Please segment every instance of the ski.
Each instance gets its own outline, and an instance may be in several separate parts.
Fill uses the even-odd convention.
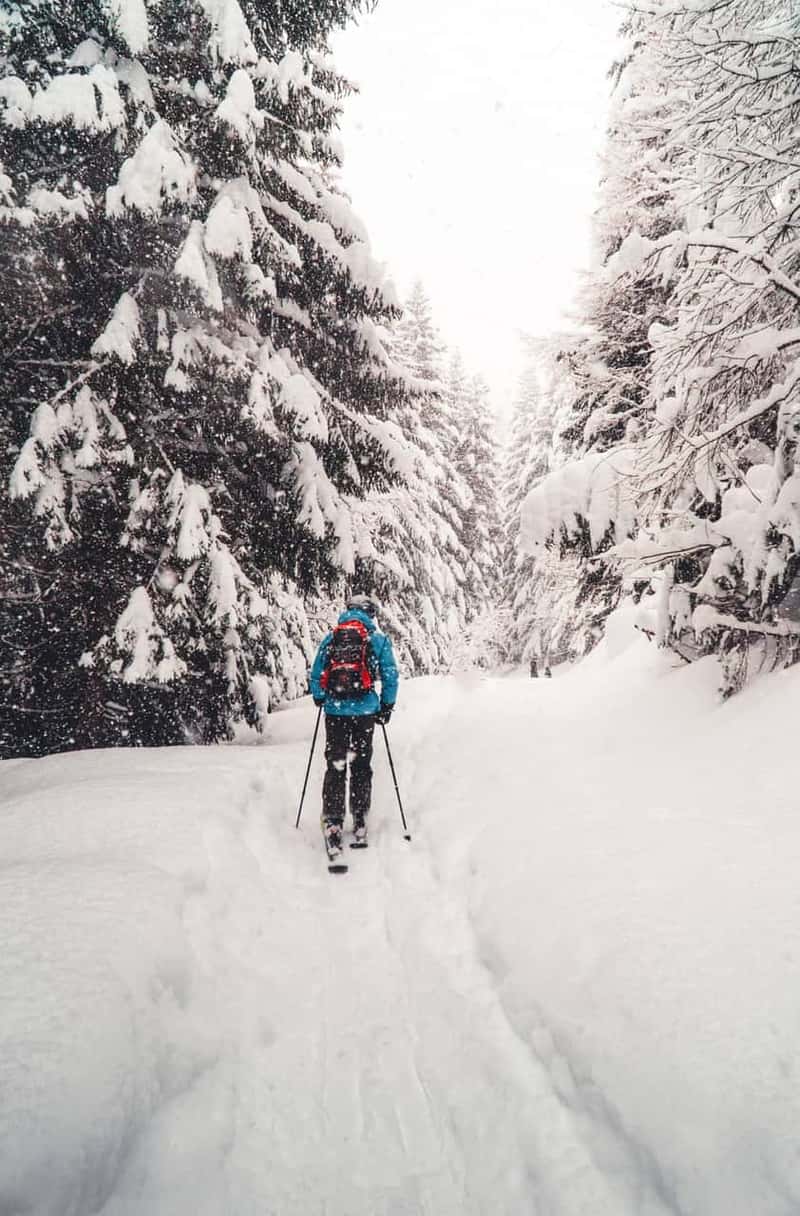
[[[327,850],[328,864],[328,871],[331,873],[346,873],[349,867],[342,854],[341,849]]]

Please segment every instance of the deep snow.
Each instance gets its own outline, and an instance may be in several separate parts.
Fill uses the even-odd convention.
[[[725,706],[718,704],[714,661],[685,668],[632,634],[622,613],[598,654],[554,680],[467,676],[406,682],[390,729],[414,843],[405,843],[380,738],[371,846],[341,879],[326,874],[317,821],[320,757],[300,833],[293,822],[315,712],[308,702],[275,715],[267,746],[85,753],[0,765],[0,853],[0,1213],[51,1216],[388,1216],[534,1213],[538,1216],[787,1216],[800,1210],[800,847],[794,767],[799,670],[767,678]]]

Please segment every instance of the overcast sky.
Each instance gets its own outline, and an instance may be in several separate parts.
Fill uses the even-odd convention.
[[[348,102],[342,132],[346,155],[344,184],[369,229],[375,253],[388,264],[403,295],[417,276],[424,281],[446,341],[461,348],[469,368],[487,375],[498,409],[504,413],[522,364],[517,331],[544,333],[559,327],[575,293],[577,271],[589,261],[589,220],[593,208],[609,92],[608,75],[622,13],[605,0],[401,0],[380,0],[376,10],[336,37],[334,48],[339,69],[360,84],[361,94]]]

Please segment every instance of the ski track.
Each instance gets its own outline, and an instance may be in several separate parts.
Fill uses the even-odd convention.
[[[155,1117],[130,1155],[103,1216],[164,1212],[165,1186],[176,1209],[205,1216],[434,1216],[680,1216],[645,1149],[634,1143],[596,1089],[584,1090],[541,1019],[521,1032],[503,1005],[492,959],[484,957],[469,912],[469,859],[481,817],[471,815],[472,834],[454,842],[441,863],[425,840],[425,817],[444,794],[468,741],[481,737],[470,710],[454,703],[420,715],[394,740],[414,843],[405,843],[380,737],[376,737],[376,792],[370,849],[350,855],[347,876],[328,875],[316,823],[318,790],[311,788],[301,833],[293,832],[292,788],[302,768],[302,744],[282,748],[283,784],[276,799],[275,773],[260,774],[271,749],[238,749],[228,754],[242,768],[241,790],[225,815],[203,829],[207,870],[184,884],[183,924],[191,946],[211,986],[212,1021],[225,1029],[206,1070]],[[201,1126],[194,1114],[199,1087],[212,1117]],[[270,866],[276,849],[295,855],[291,868]]]
[[[466,750],[471,757],[477,752],[459,742],[443,751],[441,738],[434,739],[422,753],[419,769],[427,774],[420,793],[421,806],[460,798],[465,812],[460,822],[468,828],[447,850],[444,870],[433,880],[450,890],[454,885],[463,895],[462,901],[452,901],[453,915],[458,918],[464,957],[470,959],[475,970],[481,969],[497,1021],[503,1025],[490,1036],[496,1045],[506,1039],[519,1059],[516,1077],[525,1079],[520,1109],[527,1110],[534,1095],[537,1107],[529,1132],[529,1144],[540,1145],[542,1128],[546,1126],[544,1166],[534,1147],[530,1172],[543,1196],[542,1213],[605,1212],[684,1216],[684,1211],[647,1146],[637,1141],[591,1078],[581,1079],[579,1062],[548,1025],[540,1007],[526,1007],[524,1020],[503,1001],[504,962],[483,945],[472,919],[471,885],[476,871],[474,858],[480,855],[480,840],[488,825],[476,813],[471,794],[474,767],[466,766],[462,790],[454,790],[452,776]],[[484,689],[476,710],[469,700],[449,718],[447,740],[481,740],[482,722],[508,715],[509,687],[495,684],[488,692]],[[485,787],[487,769],[501,805],[504,787],[518,770],[523,734],[513,732],[500,749],[493,735],[490,750],[477,751],[483,769],[481,785]],[[548,771],[562,774],[570,765],[569,745],[558,721],[538,720],[537,754],[548,756]],[[502,812],[502,805],[486,808],[487,817]]]

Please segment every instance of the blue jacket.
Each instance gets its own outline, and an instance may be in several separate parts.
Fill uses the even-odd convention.
[[[347,610],[340,615],[338,624],[351,620],[358,620],[366,626],[370,634],[367,651],[367,661],[373,680],[381,680],[381,696],[373,689],[360,697],[343,700],[337,700],[327,695],[320,684],[327,662],[328,649],[334,635],[330,631],[321,643],[312,666],[310,682],[312,696],[317,700],[325,699],[325,714],[335,716],[359,716],[377,713],[381,705],[392,706],[396,701],[399,679],[399,674],[391,641],[388,637],[378,632],[375,623],[371,617],[359,610]]]

